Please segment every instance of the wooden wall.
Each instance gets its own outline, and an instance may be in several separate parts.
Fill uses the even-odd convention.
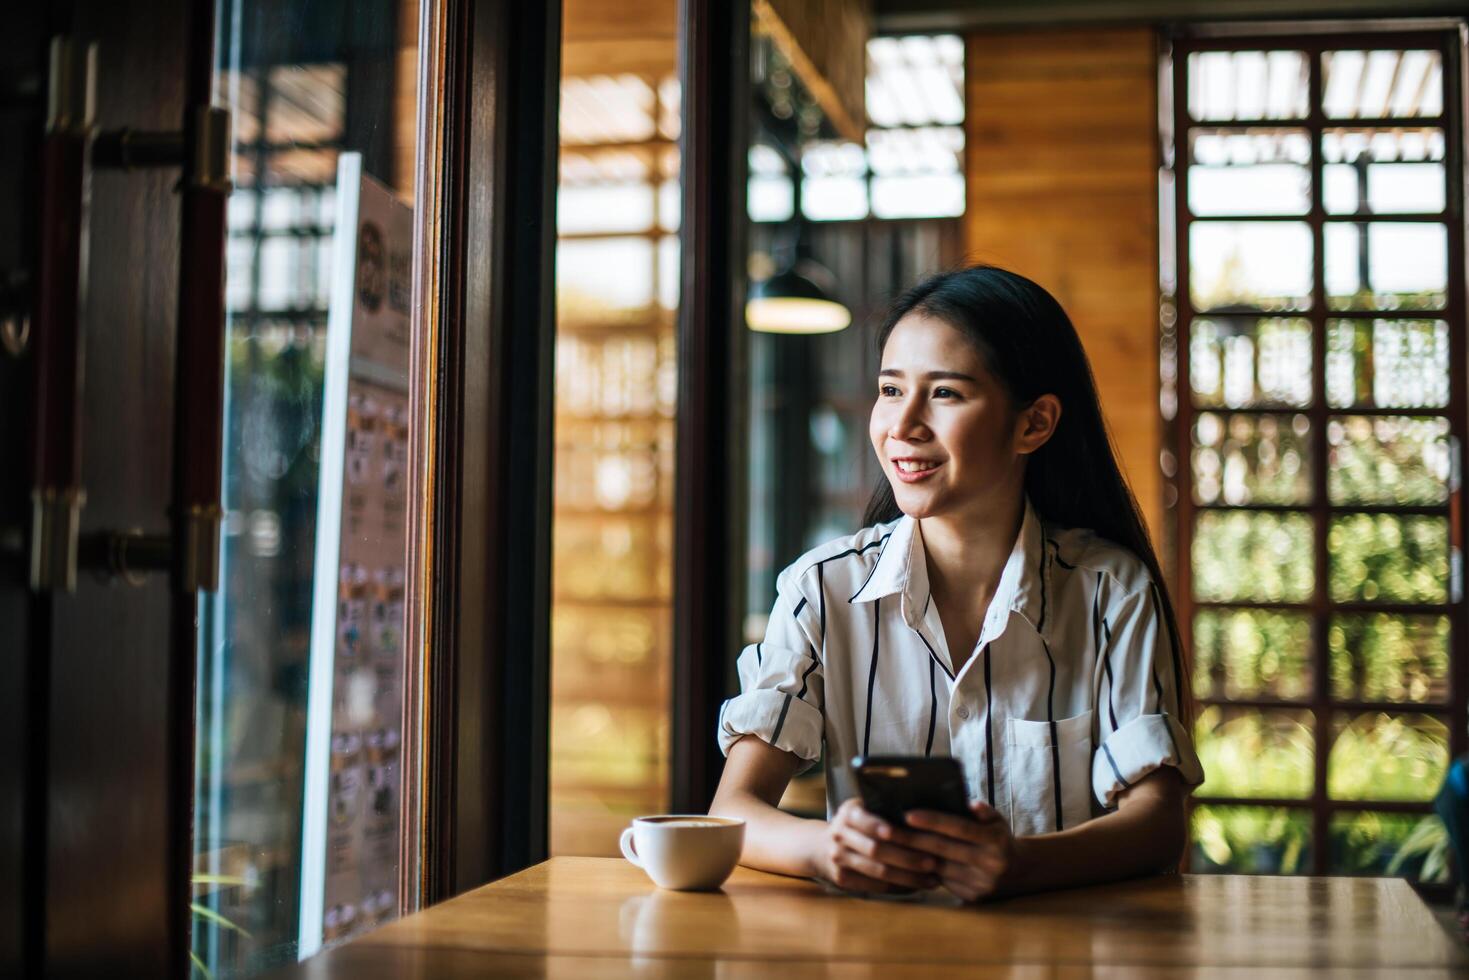
[[[1052,292],[1068,311],[1087,349],[1120,458],[1157,542],[1162,528],[1157,352],[1158,318],[1157,61],[1154,32],[1146,28],[987,32],[967,37],[966,78],[967,209],[964,221],[967,258],[1003,266],[1032,278]]]

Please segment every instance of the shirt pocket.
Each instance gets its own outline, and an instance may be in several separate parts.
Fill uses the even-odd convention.
[[[1091,815],[1092,712],[1088,711],[1073,717],[1052,722],[1010,718],[1007,724],[1007,776],[1012,832],[1017,835],[1030,835],[1063,829],[1085,822]]]

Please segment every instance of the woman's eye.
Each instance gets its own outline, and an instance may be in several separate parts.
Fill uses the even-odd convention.
[[[884,384],[880,386],[880,394],[885,397],[895,397],[899,395],[899,392],[896,386]]]
[[[934,394],[934,398],[949,398],[958,397],[958,393],[954,390],[946,387],[940,387],[935,389]]]

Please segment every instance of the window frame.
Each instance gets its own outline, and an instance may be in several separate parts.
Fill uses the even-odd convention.
[[[1293,709],[1311,711],[1314,749],[1311,796],[1301,799],[1195,796],[1189,805],[1269,807],[1311,813],[1310,874],[1330,874],[1332,816],[1365,812],[1426,814],[1432,811],[1428,802],[1332,800],[1328,792],[1328,773],[1336,715],[1366,712],[1432,716],[1448,724],[1450,759],[1469,750],[1465,703],[1469,693],[1469,611],[1463,597],[1463,491],[1457,477],[1466,427],[1466,364],[1462,25],[1439,21],[1427,26],[1373,24],[1371,30],[1349,30],[1333,25],[1314,33],[1305,24],[1288,31],[1221,26],[1165,35],[1160,62],[1160,188],[1161,232],[1160,367],[1166,550],[1184,646],[1192,651],[1194,615],[1203,608],[1306,611],[1311,621],[1310,658],[1313,673],[1310,697],[1299,699],[1196,697],[1199,706],[1224,705],[1254,710]],[[1313,240],[1311,309],[1281,314],[1311,322],[1312,396],[1309,407],[1200,408],[1194,404],[1190,378],[1189,329],[1197,313],[1191,306],[1189,271],[1188,151],[1190,130],[1251,126],[1305,129],[1312,142],[1310,211],[1286,220],[1308,224]],[[1328,308],[1325,281],[1324,232],[1329,220],[1348,220],[1346,215],[1327,215],[1323,199],[1322,131],[1345,126],[1390,127],[1393,123],[1441,127],[1445,133],[1446,204],[1440,216],[1408,216],[1447,227],[1448,296],[1444,310],[1422,314],[1449,324],[1449,400],[1443,409],[1333,408],[1325,398],[1327,320],[1374,320],[1388,311],[1341,311]],[[1433,415],[1448,418],[1452,458],[1448,502],[1432,507],[1332,505],[1328,492],[1329,451],[1327,425],[1333,415],[1387,416]],[[1310,420],[1311,497],[1307,506],[1195,504],[1190,441],[1200,412],[1239,412],[1262,415],[1283,410],[1303,414]],[[1191,560],[1196,515],[1202,511],[1302,513],[1312,520],[1313,592],[1304,603],[1206,602],[1194,599]],[[1332,517],[1348,514],[1430,514],[1448,519],[1450,580],[1448,602],[1438,605],[1333,602],[1330,595],[1327,535]],[[1351,611],[1442,613],[1450,620],[1448,699],[1446,704],[1337,699],[1332,696],[1328,623],[1332,614]],[[1305,119],[1195,123],[1188,115],[1187,56],[1201,51],[1286,50],[1305,52],[1308,62],[1308,107]],[[1443,60],[1444,109],[1439,117],[1327,120],[1322,107],[1322,53],[1329,50],[1410,49],[1438,50]],[[1281,220],[1280,216],[1210,215],[1219,221]],[[1402,220],[1406,216],[1392,215],[1371,220]]]

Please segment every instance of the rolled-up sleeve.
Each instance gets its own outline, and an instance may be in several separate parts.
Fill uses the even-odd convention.
[[[721,752],[727,755],[731,746],[744,735],[755,735],[775,747],[793,753],[802,760],[802,772],[820,759],[824,726],[823,702],[824,686],[817,635],[809,629],[811,607],[785,573],[778,582],[778,595],[763,641],[743,649],[737,664],[742,693],[724,702],[720,712],[717,737]]]
[[[1190,788],[1203,782],[1203,770],[1189,733],[1180,720],[1181,666],[1160,608],[1161,597],[1152,585],[1109,603],[1100,596],[1098,604],[1102,646],[1098,654],[1097,671],[1099,747],[1092,760],[1093,793],[1108,809],[1116,806],[1115,797],[1161,766],[1175,767]]]

